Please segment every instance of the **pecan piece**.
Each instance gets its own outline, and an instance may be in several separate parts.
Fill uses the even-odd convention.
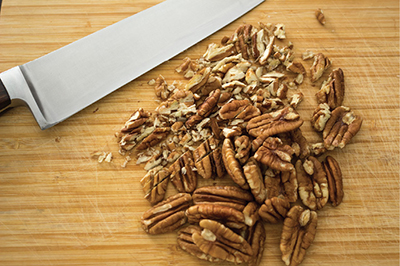
[[[178,191],[182,193],[184,192],[191,193],[196,189],[197,185],[197,176],[194,170],[194,166],[195,168],[193,157],[191,151],[188,151],[183,154],[170,166],[169,170],[171,173],[170,177],[171,181]]]
[[[316,82],[322,75],[326,69],[327,69],[331,66],[331,62],[329,58],[324,56],[324,54],[320,53],[316,55],[315,54],[313,64],[310,69],[311,79],[312,82]]]
[[[170,127],[166,127],[162,128],[157,128],[149,135],[145,138],[143,140],[136,148],[139,150],[143,150],[153,146],[159,143],[168,136],[168,135],[170,131]]]
[[[317,225],[317,214],[315,211],[305,210],[300,206],[293,206],[289,211],[284,221],[281,237],[280,244],[280,249],[282,253],[282,259],[284,263],[288,266],[296,266],[300,264],[303,260],[305,256],[307,250],[312,243],[315,237]]]
[[[236,138],[234,142],[236,155],[235,156],[239,161],[241,164],[245,164],[247,161],[250,155],[251,144],[250,141],[249,137],[247,135],[243,135]]]
[[[234,186],[207,186],[196,189],[193,194],[193,200],[194,204],[214,204],[231,207],[239,211],[243,211],[248,202],[253,201],[253,197],[251,193],[238,187]]]
[[[148,210],[142,215],[141,219],[141,223],[143,228],[147,233],[152,234],[159,234],[173,231],[178,228],[186,222],[185,210],[190,206],[191,200],[191,195],[186,193],[180,193],[170,197],[163,201],[157,204]]]
[[[202,230],[200,226],[194,225],[190,225],[184,228],[183,228],[178,231],[178,241],[177,239],[178,244],[181,249],[198,258],[204,260],[212,262],[220,262],[221,260],[203,252],[199,248],[193,241],[192,237],[193,233],[197,233],[200,235]]]
[[[194,93],[203,87],[207,82],[211,72],[211,68],[207,67],[205,68],[204,68],[195,74],[188,82],[185,87],[186,90],[189,90]]]
[[[235,54],[235,48],[233,44],[228,44],[224,46],[219,47],[217,44],[213,43],[208,46],[207,50],[203,56],[207,61],[211,61],[212,62],[221,60],[227,57]]]
[[[220,110],[219,109],[219,114],[220,118],[224,120],[233,119],[239,115],[240,113],[244,111],[246,107],[251,105],[250,101],[246,100],[234,100],[222,106]]]
[[[264,141],[262,146],[258,149],[254,156],[255,159],[265,165],[266,165],[275,170],[284,171],[290,171],[294,168],[291,163],[292,155],[294,154],[294,150],[288,145],[283,145],[281,140],[278,138],[269,137]]]
[[[199,175],[206,179],[210,178],[215,174],[219,177],[223,177],[225,170],[222,159],[221,150],[218,146],[220,141],[212,136],[205,141],[197,148],[193,152],[193,157],[195,162],[195,166]]]
[[[323,131],[325,127],[326,123],[330,118],[331,116],[331,112],[328,104],[326,103],[321,103],[313,112],[313,114],[311,120],[311,124],[315,130],[319,131]]]
[[[226,227],[222,224],[212,220],[205,219],[200,221],[199,225],[203,228],[202,232],[200,234],[196,232],[192,234],[192,238],[194,243],[198,246],[201,251],[214,257],[231,262],[236,263],[241,263],[249,261],[253,255],[253,251],[249,243],[242,237]]]
[[[263,202],[264,202],[267,196],[264,185],[263,180],[263,176],[257,161],[252,156],[243,167],[243,171],[246,178],[247,182],[256,201],[261,204]]]
[[[331,156],[327,156],[324,162],[322,163],[327,176],[328,185],[329,191],[329,199],[332,203],[333,206],[338,206],[342,201],[344,195],[343,188],[342,177],[342,173],[339,165],[337,161]]]
[[[330,119],[327,122],[323,131],[324,146],[329,150],[332,150],[336,147],[343,148],[358,132],[361,126],[363,121],[361,117],[354,114],[349,108],[342,106],[333,109]]]
[[[125,124],[123,128],[121,129],[121,133],[130,133],[138,128],[144,124],[148,121],[150,116],[151,116],[151,113],[146,111],[145,112],[143,108],[139,108],[138,110],[134,112]]]
[[[321,25],[325,25],[326,21],[323,11],[321,9],[317,9],[315,12],[315,14],[316,18]]]
[[[284,220],[285,217],[290,208],[290,203],[285,197],[279,196],[277,197],[268,198],[261,206],[258,213],[262,220],[268,223],[278,223]]]
[[[245,221],[244,221],[246,225],[250,226],[250,227],[255,225],[255,223],[259,220],[259,216],[258,211],[259,208],[257,203],[253,201],[250,201],[245,207],[243,211],[243,213]]]
[[[309,207],[312,210],[317,210],[323,208],[327,202],[329,198],[329,194],[327,177],[322,165],[315,157],[311,156],[303,163],[300,159],[296,163],[296,170],[298,183],[298,187],[299,196],[305,206]]]
[[[169,97],[170,91],[168,88],[168,84],[167,83],[162,75],[159,75],[157,79],[155,81],[155,95],[163,100],[167,99]]]
[[[165,195],[169,179],[170,172],[161,166],[157,166],[149,171],[140,181],[143,188],[145,194],[145,198],[153,205],[163,200]]]
[[[323,103],[327,103],[332,111],[335,108],[342,105],[344,98],[345,92],[344,75],[342,69],[339,68],[332,71],[328,79],[321,84],[321,88],[316,94],[317,100],[319,104]]]
[[[249,187],[247,183],[240,164],[235,157],[235,153],[233,145],[230,139],[226,138],[223,143],[222,150],[222,156],[225,167],[225,168],[227,172],[234,182],[244,189],[249,189]]]
[[[206,117],[210,115],[213,109],[217,104],[219,100],[221,93],[220,89],[217,89],[211,93],[209,97],[207,97],[197,110],[197,114],[203,117]]]
[[[258,221],[254,226],[250,227],[248,236],[246,239],[252,248],[253,254],[251,258],[246,265],[251,266],[257,266],[259,265],[263,255],[264,249],[264,244],[266,236],[266,234],[264,226],[262,222]]]
[[[273,50],[273,48],[275,41],[275,36],[270,36],[268,42],[268,43],[265,48],[264,52],[260,58],[259,57],[259,62],[261,65],[265,65],[268,61],[268,59],[271,55]]]

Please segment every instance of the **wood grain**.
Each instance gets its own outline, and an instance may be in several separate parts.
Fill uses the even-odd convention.
[[[333,67],[341,67],[345,73],[347,90],[344,104],[364,118],[362,130],[344,149],[331,152],[341,165],[344,178],[345,198],[338,208],[327,206],[319,212],[318,230],[315,241],[309,250],[302,265],[399,265],[399,15],[399,4],[397,0],[378,1],[368,0],[302,0],[267,0],[257,8],[215,34],[58,125],[45,131],[40,130],[27,108],[14,108],[0,117],[0,265],[211,265],[188,255],[177,248],[175,234],[152,236],[145,234],[139,224],[140,216],[149,206],[143,195],[139,182],[144,173],[143,168],[132,163],[126,168],[121,167],[124,158],[117,153],[118,148],[113,135],[134,110],[141,106],[152,111],[156,105],[153,89],[146,83],[160,73],[170,82],[183,79],[174,70],[185,56],[196,58],[202,55],[210,42],[217,42],[243,22],[256,25],[259,21],[286,24],[287,38],[293,42],[297,57],[307,49],[327,54],[333,61]],[[101,0],[4,0],[0,18],[0,72],[32,60],[126,17],[157,4],[161,0]],[[262,264],[284,265],[280,258],[279,241],[281,225],[267,226],[267,236]],[[311,141],[319,140],[309,125],[309,117],[316,104],[314,95],[318,88],[306,81],[301,88],[306,98],[300,106],[300,113],[306,121],[302,129]],[[112,151],[115,157],[112,163],[99,164],[90,156],[93,151]],[[326,26],[320,25],[313,14],[318,7],[325,11]],[[170,185],[168,193],[175,193]]]

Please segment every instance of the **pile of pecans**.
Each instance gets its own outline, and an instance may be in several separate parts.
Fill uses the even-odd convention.
[[[333,148],[343,148],[360,129],[362,120],[347,107],[342,106],[344,95],[344,75],[340,68],[333,70],[316,95],[319,106],[314,111],[311,122],[316,131],[322,133],[322,143],[309,143],[300,130],[303,121],[296,109],[303,98],[303,93],[297,88],[302,84],[307,72],[300,60],[295,59],[291,43],[284,44],[286,39],[285,26],[259,23],[258,28],[248,24],[239,26],[232,35],[222,39],[220,44],[210,44],[203,57],[195,60],[186,57],[176,70],[188,80],[186,84],[170,84],[161,76],[149,83],[155,87],[156,95],[163,100],[153,113],[138,108],[117,134],[121,154],[130,154],[134,149],[137,154],[137,163],[145,163],[146,174],[141,181],[145,197],[153,206],[143,214],[141,221],[144,230],[150,234],[159,234],[178,230],[178,245],[184,250],[200,259],[214,262],[223,260],[250,265],[258,265],[262,257],[267,223],[283,223],[280,245],[283,260],[286,265],[297,265],[301,263],[308,248],[313,242],[317,225],[317,212],[330,201],[334,207],[339,205],[343,198],[342,174],[337,161],[329,155],[322,159],[317,158]],[[303,54],[303,60],[315,58],[309,74],[312,82],[317,82],[331,65],[331,60],[321,53],[315,55],[308,51]],[[168,184],[173,183],[177,193],[165,199]],[[218,185],[218,180],[227,176],[233,180],[232,185]],[[199,177],[210,181],[210,185],[201,187],[197,186]]]

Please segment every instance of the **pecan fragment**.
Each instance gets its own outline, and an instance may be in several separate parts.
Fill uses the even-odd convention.
[[[253,254],[247,265],[250,266],[257,266],[259,265],[263,255],[264,249],[264,244],[266,236],[266,234],[264,226],[262,222],[258,221],[257,220],[256,224],[249,229],[249,235],[246,240],[250,245],[252,249],[253,253]]]
[[[187,151],[182,155],[170,166],[169,170],[171,173],[170,177],[171,181],[178,191],[182,193],[184,192],[191,193],[196,189],[197,185],[197,175],[194,171],[194,162],[193,157],[191,151]]]
[[[264,141],[262,146],[258,149],[254,156],[255,159],[265,165],[266,165],[275,170],[284,171],[290,171],[294,168],[291,162],[292,156],[294,151],[291,147],[287,145],[283,145],[281,140],[278,138],[269,137]]]
[[[235,147],[235,152],[236,152],[235,156],[241,164],[245,164],[249,158],[250,154],[251,145],[249,137],[246,135],[242,135],[235,139],[234,143]]]
[[[326,176],[326,174],[321,163],[314,157],[310,156],[303,164],[301,160],[298,160],[295,165],[297,174],[299,196],[303,203],[312,210],[317,210],[323,208],[327,202],[329,198],[328,182]]]
[[[250,101],[246,100],[234,100],[224,105],[219,111],[219,116],[224,120],[233,119],[237,116],[242,112],[244,111],[246,107],[251,105]]]
[[[315,12],[315,15],[318,21],[321,25],[325,25],[326,21],[323,11],[321,9],[317,9]]]
[[[169,179],[170,174],[168,170],[164,169],[161,165],[152,169],[140,180],[143,190],[145,194],[145,198],[153,205],[163,200],[165,195]]]
[[[288,266],[296,266],[300,264],[303,260],[305,256],[307,250],[310,246],[314,240],[316,232],[317,224],[317,214],[315,211],[305,210],[300,206],[293,206],[289,211],[284,221],[281,237],[280,245],[280,249],[282,253],[282,259],[284,263]]]
[[[323,103],[327,103],[332,111],[335,108],[342,105],[344,97],[345,92],[344,75],[342,69],[339,68],[332,71],[328,79],[329,80],[324,81],[322,85],[320,90],[316,94],[317,100],[319,104]]]
[[[220,48],[217,44],[213,43],[209,45],[207,50],[205,54],[203,55],[205,59],[212,62],[214,61],[218,61],[234,54],[235,54],[235,49],[233,44],[229,44],[221,47]]]
[[[344,148],[350,141],[358,132],[361,127],[363,121],[361,117],[354,114],[348,107],[341,106],[333,109],[330,119],[326,123],[323,133],[324,145],[329,150],[333,150],[335,147]]]
[[[180,193],[170,197],[163,201],[157,204],[144,213],[141,218],[141,222],[142,226],[145,231],[150,234],[159,234],[173,231],[178,228],[186,222],[185,210],[190,206],[191,200],[191,195],[186,193]]]
[[[197,148],[193,152],[193,157],[195,162],[195,166],[199,175],[206,179],[212,178],[214,174],[219,177],[221,177],[224,175],[225,171],[224,165],[222,160],[221,149],[218,145],[219,145],[219,141],[214,137],[210,137],[205,141]]]
[[[322,163],[327,176],[329,192],[329,199],[332,203],[333,206],[338,206],[342,201],[344,195],[343,188],[342,177],[342,173],[339,165],[337,161],[331,156],[327,156],[324,162]]]
[[[283,196],[290,202],[296,202],[298,198],[297,189],[298,191],[298,185],[296,173],[295,169],[288,171],[281,172],[275,173],[272,169],[268,169],[265,173],[264,180],[264,185],[266,190],[267,196],[270,199],[274,197]]]
[[[226,138],[223,143],[222,150],[222,156],[225,167],[225,168],[227,172],[234,182],[244,189],[249,189],[249,185],[247,183],[241,167],[240,164],[235,157],[235,153],[233,145],[230,139]]]
[[[327,122],[330,118],[331,116],[331,112],[328,104],[326,103],[321,103],[313,112],[313,114],[311,120],[311,124],[315,130],[319,131],[323,131]]]
[[[253,253],[252,249],[248,242],[242,237],[226,227],[222,224],[212,220],[205,219],[200,221],[199,225],[203,228],[202,232],[200,234],[196,232],[192,234],[192,238],[194,243],[198,246],[201,251],[214,257],[231,262],[236,263],[241,263],[249,261]]]
[[[208,80],[209,76],[210,76],[211,70],[209,67],[205,67],[207,68],[204,68],[195,74],[189,81],[186,85],[184,89],[189,90],[194,93],[196,92],[204,86]]]
[[[162,128],[156,128],[150,135],[143,139],[143,140],[136,148],[139,150],[143,150],[153,146],[159,143],[164,139],[166,138],[170,131],[170,128],[168,127],[164,127]]]
[[[264,203],[261,206],[258,213],[262,220],[268,223],[278,223],[284,220],[285,217],[290,208],[290,204],[288,200],[284,197],[280,196],[276,197],[274,197],[266,199]]]
[[[168,85],[163,76],[161,75],[159,75],[155,82],[155,92],[156,96],[157,96],[163,100],[167,99],[170,93],[170,90],[168,89]]]
[[[325,70],[329,68],[331,64],[331,60],[327,57],[324,56],[324,54],[320,53],[316,55],[315,54],[313,64],[310,69],[311,79],[312,82],[315,82],[321,77]]]
[[[256,201],[261,204],[263,202],[264,202],[267,196],[264,185],[263,180],[263,176],[261,172],[260,168],[256,160],[252,156],[243,167],[243,171],[246,178],[247,182]]]
[[[253,202],[249,202],[245,207],[243,211],[244,219],[245,224],[251,227],[252,226],[256,225],[255,224],[259,219],[258,208],[259,210],[258,205],[256,202],[252,201]]]

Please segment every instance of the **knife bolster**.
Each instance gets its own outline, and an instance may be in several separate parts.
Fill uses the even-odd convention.
[[[4,109],[11,104],[11,100],[3,83],[1,79],[0,80],[0,111]]]

